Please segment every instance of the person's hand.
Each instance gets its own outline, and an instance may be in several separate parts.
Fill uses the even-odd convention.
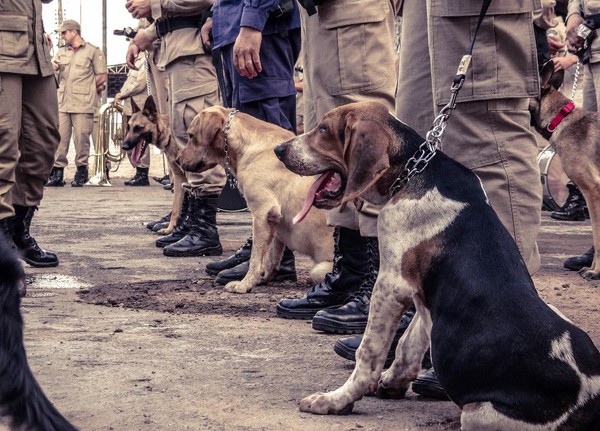
[[[126,55],[126,61],[128,68],[132,69],[133,70],[137,70],[139,69],[135,66],[135,62],[140,52],[140,49],[133,43],[131,43],[128,48]]]
[[[96,92],[99,94],[106,89],[106,83],[104,82],[97,82],[96,85]]]
[[[550,52],[551,56],[554,56],[559,52],[564,49],[565,45],[563,42],[558,39],[554,37],[548,37],[547,39]]]
[[[122,101],[121,97],[121,93],[117,93],[114,98],[113,103],[113,105],[116,105],[121,103]]]
[[[141,51],[149,50],[152,47],[154,40],[150,38],[147,36],[145,31],[139,31],[136,35],[134,39],[132,41],[139,49]]]
[[[48,34],[44,34],[46,41],[50,50],[52,50],[53,46],[53,42],[51,36]]]
[[[577,14],[572,14],[568,19],[566,25],[567,39],[570,46],[577,50],[583,46],[584,39],[577,35],[577,30],[579,25],[585,21],[581,16]]]
[[[150,4],[150,0],[126,0],[126,7],[133,17],[137,19],[146,18],[151,18],[152,14],[151,6]]]
[[[551,61],[554,63],[554,70],[557,71],[562,70],[566,70],[578,62],[578,57],[573,54],[569,54],[571,55],[554,57]]]
[[[210,37],[212,32],[213,24],[212,18],[208,18],[204,25],[202,26],[201,31],[201,40],[203,45],[207,51],[210,51],[212,47],[211,44]]]
[[[262,40],[262,33],[255,29],[248,27],[241,27],[240,32],[234,44],[233,53],[233,59],[235,68],[241,76],[251,79],[255,77],[262,71],[262,67],[260,59],[260,48]]]

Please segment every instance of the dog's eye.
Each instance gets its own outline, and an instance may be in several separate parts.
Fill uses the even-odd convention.
[[[328,131],[327,127],[322,125],[320,126],[319,127],[319,132],[322,133],[327,133]]]
[[[143,126],[139,125],[135,125],[133,128],[133,131],[137,133],[137,132],[141,132],[143,130]]]

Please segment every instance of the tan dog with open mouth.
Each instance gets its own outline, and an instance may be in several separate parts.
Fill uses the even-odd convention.
[[[461,426],[462,431],[591,431],[600,429],[600,354],[588,335],[563,317],[541,300],[514,241],[489,204],[479,178],[467,168],[442,153],[424,149],[422,137],[388,112],[383,104],[362,102],[351,104],[329,111],[315,129],[278,146],[275,153],[291,171],[304,175],[321,175],[317,188],[309,198],[317,208],[332,208],[358,198],[383,207],[377,220],[381,267],[372,294],[366,331],[356,354],[356,367],[345,385],[331,392],[314,394],[300,401],[300,410],[320,414],[349,414],[355,402],[370,392],[384,398],[402,398],[420,370],[422,357],[430,344],[432,361],[440,381],[450,398],[462,409]],[[382,373],[385,360],[402,315],[413,301],[418,311],[398,344],[394,362],[388,370]],[[410,180],[406,180],[414,157],[433,155]],[[322,183],[321,178],[335,180]]]
[[[165,235],[170,234],[175,227],[181,215],[184,191],[181,185],[187,180],[185,174],[175,161],[179,154],[179,148],[171,134],[167,116],[159,114],[152,96],[149,96],[141,110],[132,99],[133,114],[128,123],[129,129],[121,145],[122,149],[127,151],[132,150],[131,163],[137,164],[150,144],[154,145],[166,155],[170,170],[173,175],[173,189],[174,193],[171,216],[168,226],[157,231],[158,234]]]
[[[593,262],[590,268],[582,268],[579,272],[582,277],[589,280],[600,280],[600,112],[585,111],[574,106],[573,102],[561,93],[558,89],[562,84],[564,71],[554,72],[554,63],[550,61],[542,69],[540,73],[541,81],[541,96],[537,99],[532,99],[530,110],[532,114],[532,123],[541,134],[548,140],[560,158],[563,169],[570,179],[577,185],[584,197],[589,210],[594,248],[595,252]]]
[[[291,173],[275,156],[273,150],[277,144],[290,139],[294,134],[282,128],[257,119],[249,115],[221,107],[212,107],[204,110],[194,118],[188,130],[189,141],[181,152],[177,163],[186,171],[200,172],[220,164],[237,179],[237,186],[244,196],[252,216],[252,229],[253,243],[248,272],[243,280],[229,282],[225,287],[226,292],[249,293],[255,285],[266,282],[271,278],[279,264],[285,246],[310,257],[314,263],[311,273],[312,282],[318,283],[333,268],[333,227],[327,226],[324,210],[310,211],[302,225],[293,226],[294,215],[300,212],[308,213],[311,203],[304,204],[304,199],[314,180]]]

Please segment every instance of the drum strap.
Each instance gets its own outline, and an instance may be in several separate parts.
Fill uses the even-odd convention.
[[[557,126],[563,121],[565,117],[571,113],[575,106],[574,102],[570,101],[564,106],[562,108],[558,114],[554,117],[545,129],[548,133],[550,135],[555,131]]]

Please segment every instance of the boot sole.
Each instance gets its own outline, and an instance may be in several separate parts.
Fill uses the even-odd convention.
[[[31,266],[37,268],[42,268],[55,267],[59,265],[59,261],[46,263],[42,263],[38,262],[22,257],[23,260]]]
[[[249,257],[246,259],[244,259],[232,261],[225,265],[219,268],[215,268],[210,266],[209,267],[210,263],[205,267],[205,272],[210,275],[215,276],[219,274],[222,271],[233,268],[249,260],[251,258]]]
[[[322,308],[311,310],[304,309],[302,310],[295,310],[282,307],[277,303],[276,309],[276,313],[277,317],[286,319],[299,320],[311,320],[317,312],[321,310]]]
[[[328,333],[345,334],[360,334],[364,333],[366,326],[366,322],[341,322],[317,316],[312,320],[312,325],[313,329],[324,332]]]
[[[443,387],[439,385],[439,383],[418,378],[413,381],[411,387],[412,391],[419,395],[434,399],[448,401],[450,400]]]
[[[163,255],[171,257],[183,257],[206,256],[217,256],[222,255],[222,247],[217,248],[196,250],[192,251],[185,251],[181,252],[177,251],[172,251],[168,249],[163,249]]]

